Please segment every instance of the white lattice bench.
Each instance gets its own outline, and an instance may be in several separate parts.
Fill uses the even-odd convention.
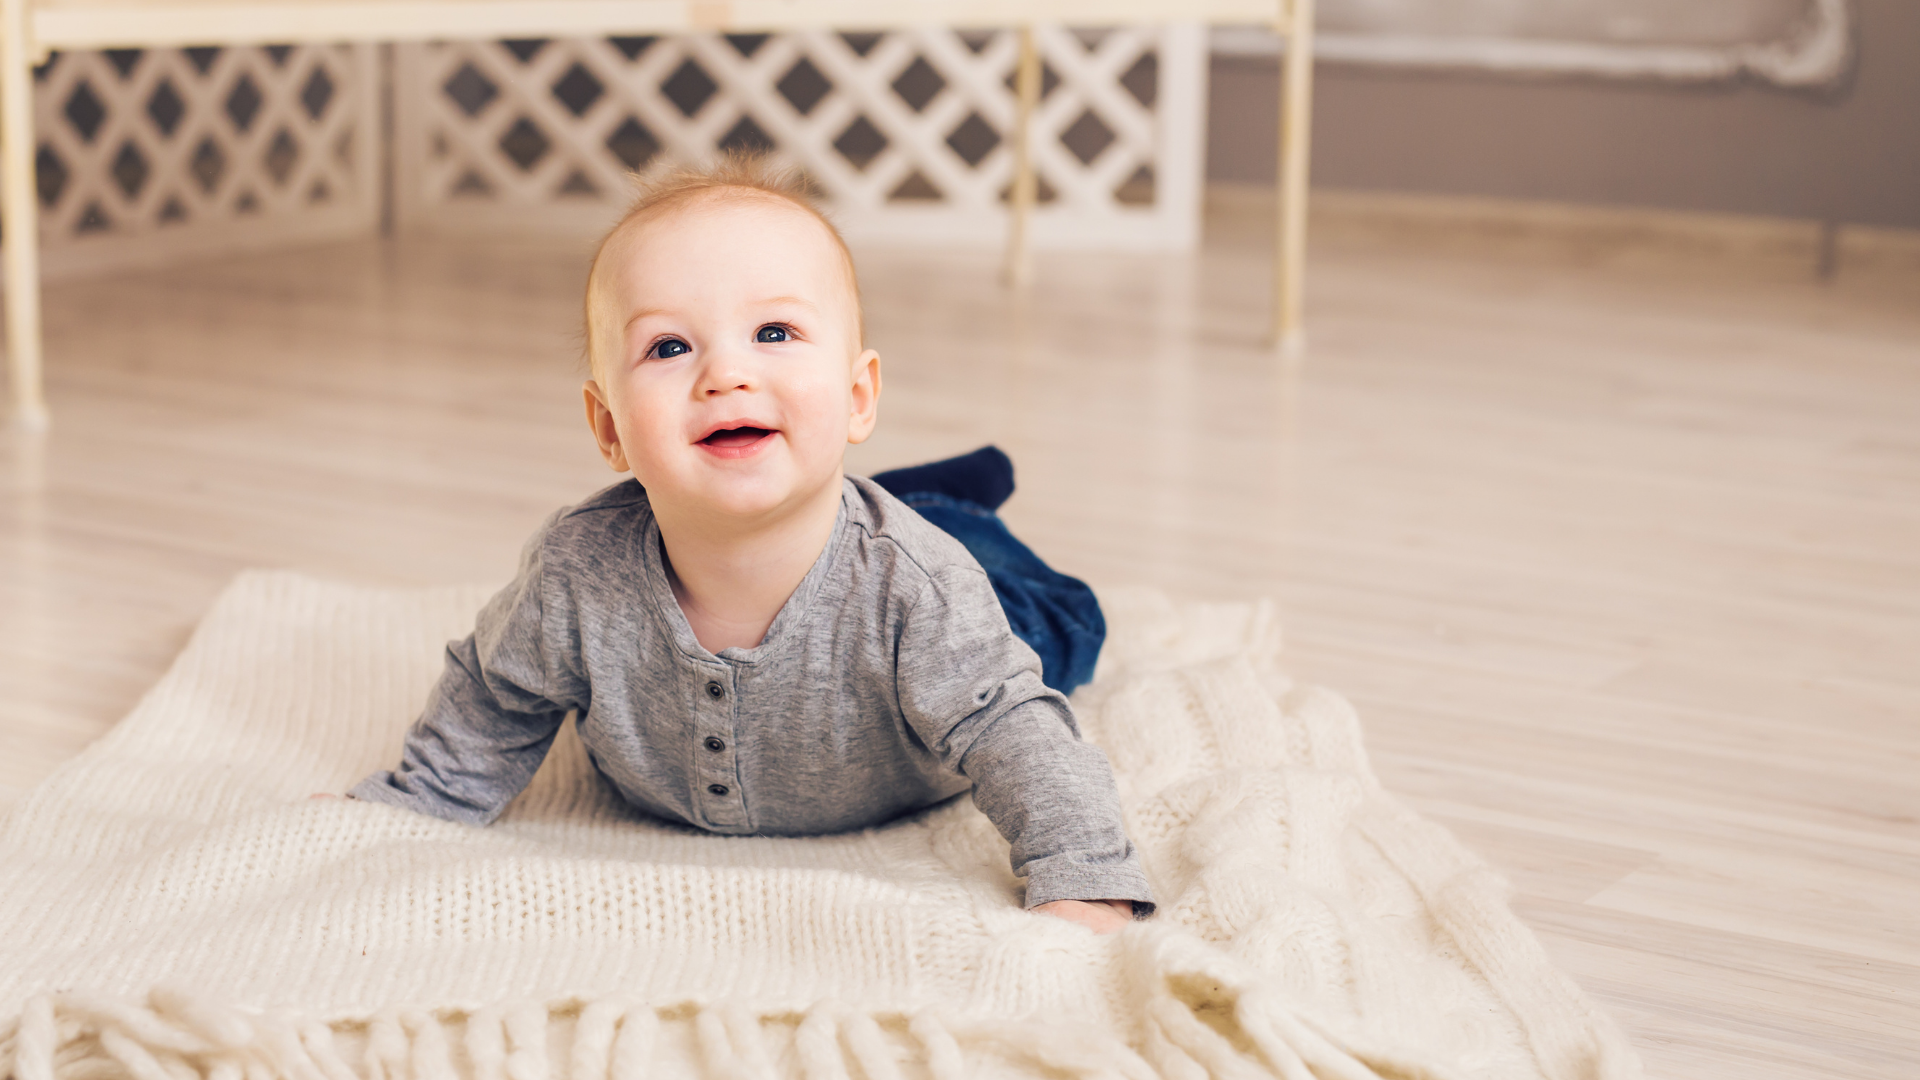
[[[639,34],[743,33],[835,30],[900,31],[918,27],[1019,28],[1013,91],[1005,273],[1010,283],[1021,284],[1030,276],[1031,223],[1041,184],[1031,127],[1042,98],[1042,37],[1053,26],[1142,26],[1161,23],[1271,25],[1288,41],[1283,66],[1273,313],[1273,340],[1284,349],[1300,341],[1310,97],[1313,0],[277,0],[0,0],[0,227],[4,232],[6,338],[14,422],[33,431],[49,423],[43,388],[32,68],[53,50],[322,43],[340,41],[417,41]],[[1109,112],[1125,114],[1125,103],[1115,98]]]

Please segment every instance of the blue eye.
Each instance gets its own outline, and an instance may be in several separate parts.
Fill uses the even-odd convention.
[[[755,342],[760,343],[773,343],[789,341],[790,337],[788,328],[778,324],[770,324],[760,328],[756,333]]]
[[[692,351],[687,343],[676,338],[667,338],[658,343],[653,350],[655,356],[663,359],[676,357]]]

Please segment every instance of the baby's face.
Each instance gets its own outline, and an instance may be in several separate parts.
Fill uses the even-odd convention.
[[[873,430],[879,385],[878,355],[861,348],[856,296],[845,256],[824,225],[804,210],[769,195],[733,192],[706,196],[632,223],[608,242],[588,296],[597,377],[587,384],[587,414],[610,465],[632,471],[658,509],[670,513],[752,519],[781,512],[838,485],[846,445],[864,440]]]

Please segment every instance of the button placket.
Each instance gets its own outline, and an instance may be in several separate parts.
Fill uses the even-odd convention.
[[[716,825],[747,825],[743,793],[738,789],[733,742],[734,693],[729,690],[731,671],[707,679],[699,694],[706,699],[696,711],[701,719],[695,736],[700,740],[695,751],[699,764],[696,770],[699,798],[707,807],[706,817]]]

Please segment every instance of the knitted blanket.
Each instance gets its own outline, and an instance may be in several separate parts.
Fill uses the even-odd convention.
[[[1004,842],[964,796],[866,832],[811,838],[718,837],[629,811],[565,733],[531,787],[496,825],[476,830],[370,804],[313,800],[392,760],[440,667],[443,642],[466,633],[485,590],[381,591],[256,571],[229,586],[169,672],[122,723],[0,820],[0,1065],[20,1080],[268,1080],[618,1080],[691,1076],[895,1080],[999,1075],[1357,1080],[1375,1077],[1629,1079],[1640,1067],[1614,1028],[1553,966],[1504,902],[1500,880],[1453,839],[1382,791],[1368,767],[1354,713],[1339,696],[1293,683],[1274,667],[1279,635],[1269,605],[1177,605],[1150,591],[1103,594],[1112,632],[1097,680],[1074,698],[1084,733],[1111,756],[1129,824],[1162,908],[1113,937],[1022,910]]]

